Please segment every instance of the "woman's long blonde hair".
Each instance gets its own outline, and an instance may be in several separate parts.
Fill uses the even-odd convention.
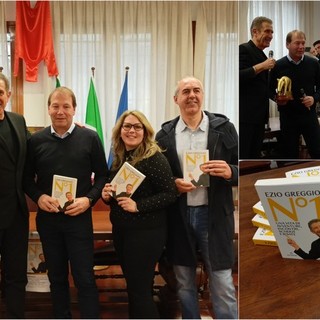
[[[140,161],[153,155],[157,152],[162,152],[161,148],[159,147],[157,143],[154,139],[154,131],[151,125],[143,113],[139,111],[135,110],[128,110],[122,114],[116,123],[112,131],[113,157],[112,170],[118,170],[121,166],[125,160],[125,154],[126,150],[125,145],[121,137],[121,132],[123,123],[126,117],[130,115],[134,116],[142,123],[144,132],[144,136],[142,141],[138,147],[133,151],[132,157],[129,161],[133,166]]]

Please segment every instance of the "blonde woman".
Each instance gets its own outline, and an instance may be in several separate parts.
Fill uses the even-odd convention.
[[[125,161],[129,163],[146,176],[144,180],[131,197],[121,197],[113,198],[110,194],[114,189],[110,183],[106,184],[102,192],[102,197],[106,203],[110,204],[111,210],[110,217],[113,227],[113,236],[115,248],[127,283],[127,289],[129,301],[129,318],[160,318],[157,309],[153,301],[152,292],[155,266],[161,255],[166,241],[167,231],[166,208],[176,200],[177,192],[171,170],[168,162],[154,139],[154,131],[146,117],[140,111],[126,111],[119,119],[114,127],[112,137],[114,152],[114,160],[112,164],[110,182]]]

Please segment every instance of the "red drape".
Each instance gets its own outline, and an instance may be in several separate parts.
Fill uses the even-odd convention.
[[[50,5],[49,1],[37,1],[35,6],[32,9],[29,1],[16,1],[16,38],[14,64],[14,75],[17,76],[19,69],[19,58],[21,58],[25,61],[26,67],[26,81],[35,82],[37,81],[38,68],[39,63],[43,60],[45,61],[48,71],[49,76],[58,76],[58,69],[56,63],[52,35],[52,30],[50,9]]]

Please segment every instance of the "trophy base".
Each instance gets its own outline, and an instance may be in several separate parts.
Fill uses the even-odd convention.
[[[287,93],[289,94],[281,95],[277,95],[276,98],[276,103],[279,105],[283,105],[287,104],[288,101],[293,100],[293,98],[291,94],[292,93]]]

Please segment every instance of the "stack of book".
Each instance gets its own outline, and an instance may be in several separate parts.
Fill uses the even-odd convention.
[[[278,246],[281,254],[283,258],[301,259],[305,259],[311,249],[311,244],[314,248],[317,239],[320,244],[320,232],[315,231],[317,223],[320,230],[320,166],[318,167],[309,167],[297,170],[287,171],[284,178],[264,179],[256,181],[255,185],[260,201],[253,206],[254,217],[252,219],[252,224],[258,228],[255,233],[252,239],[255,244]]]
[[[262,206],[261,201],[259,201],[252,207],[254,215],[255,216],[251,219],[252,223],[257,229],[252,239],[255,244],[264,245],[277,246],[277,243],[273,233],[269,222],[265,212]]]

